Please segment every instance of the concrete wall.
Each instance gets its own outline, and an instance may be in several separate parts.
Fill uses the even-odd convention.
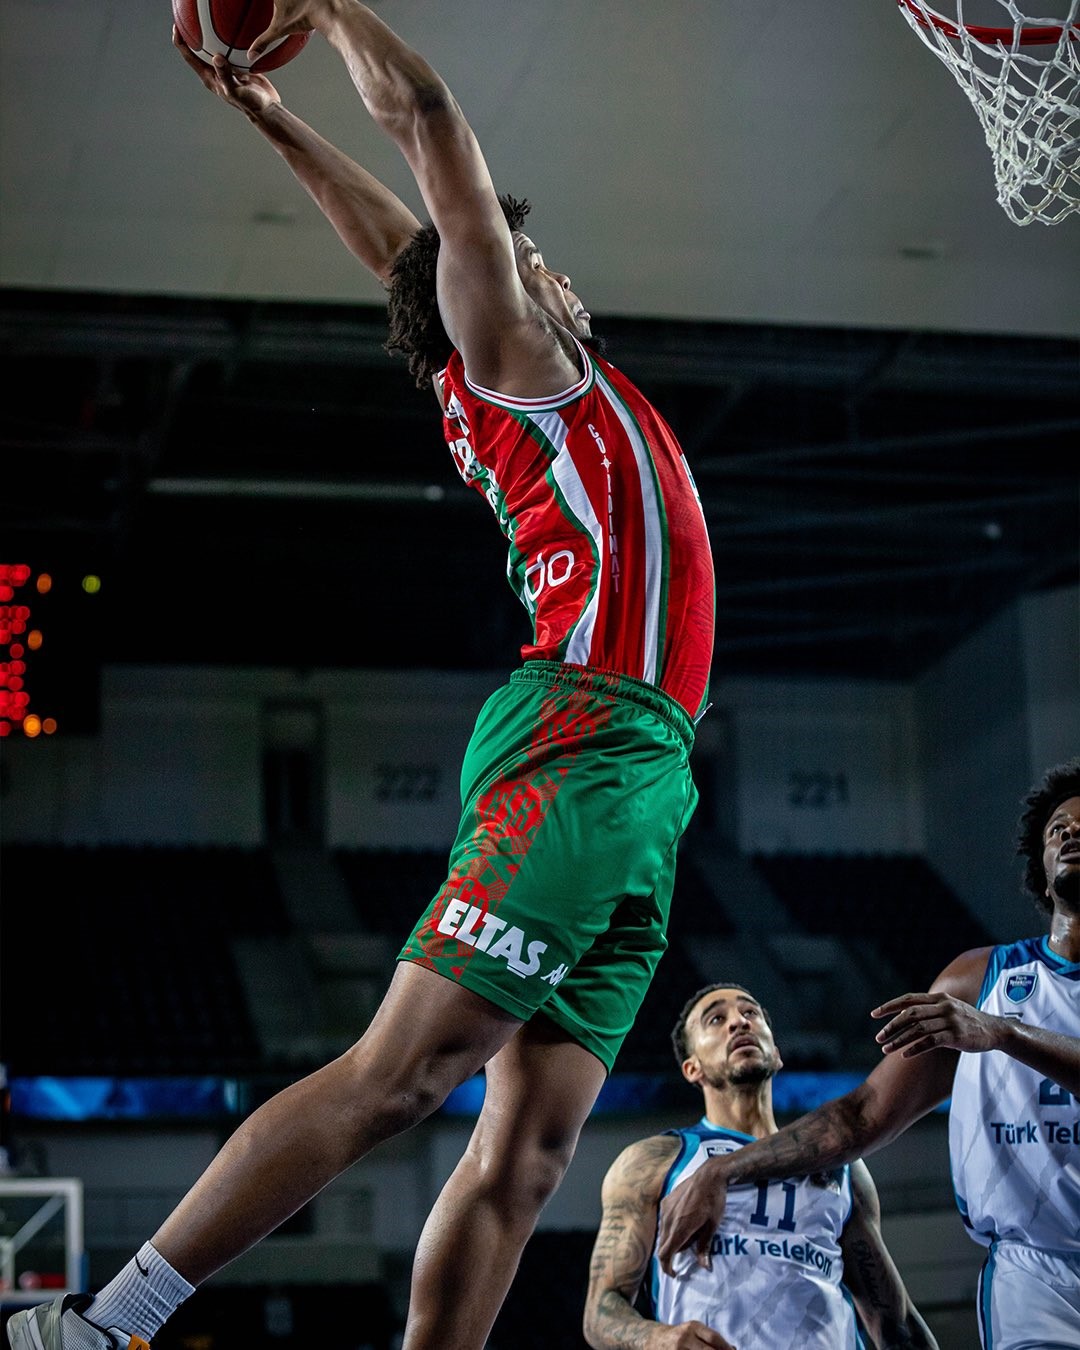
[[[1002,941],[1039,931],[1040,917],[1019,891],[1020,868],[1014,855],[1014,836],[1023,796],[1051,765],[1080,752],[1080,681],[1078,677],[1078,590],[1073,588],[1032,596],[1006,610],[956,648],[941,664],[918,681],[914,690],[918,741],[917,778],[921,786],[927,859]]]
[[[262,715],[265,705],[289,699],[317,703],[323,711],[326,836],[328,846],[447,847],[458,822],[460,764],[477,712],[505,676],[422,672],[315,672],[303,678],[289,672],[125,667],[108,667],[104,673],[102,730],[98,737],[14,742],[4,746],[7,782],[3,830],[8,841],[253,845],[262,842],[261,781]],[[712,755],[735,759],[735,775],[725,772],[739,843],[744,850],[917,851],[922,841],[913,756],[912,698],[904,686],[843,682],[733,682],[716,690],[716,706],[699,727],[698,764]]]
[[[1027,682],[1028,745],[1031,774],[1035,779],[1048,767],[1080,754],[1080,588],[1070,587],[1028,596],[1020,604],[1021,638]]]
[[[1018,892],[1012,840],[1021,797],[1050,765],[1080,751],[1080,591],[1069,588],[1028,597],[1009,607],[913,684],[846,681],[727,681],[714,687],[715,706],[700,725],[696,767],[725,800],[712,803],[714,830],[743,851],[921,852],[1001,939],[1031,931],[1038,917]],[[319,706],[323,731],[325,842],[328,846],[445,848],[454,834],[459,806],[459,766],[476,714],[505,673],[312,672],[123,666],[104,670],[102,729],[98,737],[4,742],[2,826],[4,841],[253,845],[263,842],[261,767],[264,709],[288,700]]]
[[[323,707],[327,846],[445,847],[452,840],[460,807],[458,770],[471,728],[485,699],[506,676],[415,672],[317,672],[305,677],[283,670],[257,671],[119,666],[104,670],[101,732],[97,737],[8,742],[3,745],[5,780],[3,834],[5,841],[104,844],[257,844],[263,841],[261,782],[263,707],[291,699]]]
[[[900,684],[850,681],[734,681],[720,686],[714,694],[733,726],[738,790],[738,841],[741,852],[918,852],[923,842],[918,787],[914,771],[915,738],[911,691]]]

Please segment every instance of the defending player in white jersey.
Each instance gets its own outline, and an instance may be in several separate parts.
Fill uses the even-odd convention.
[[[733,1189],[720,1227],[709,1238],[709,1269],[684,1256],[669,1274],[661,1269],[654,1249],[659,1205],[714,1158],[726,1158],[777,1129],[772,1106],[772,1079],[782,1064],[766,1009],[743,987],[722,981],[698,991],[686,1004],[671,1036],[683,1077],[702,1088],[706,1114],[696,1125],[639,1141],[620,1154],[603,1183],[603,1219],[594,1248],[584,1326],[586,1339],[595,1350],[631,1346],[658,1349],[770,1350],[794,1345],[803,1350],[852,1350],[863,1345],[854,1309],[879,1349],[937,1346],[911,1301],[880,1234],[876,1189],[862,1161],[824,1173]],[[653,1317],[641,1315],[633,1305],[645,1285]]]
[[[886,1058],[860,1087],[734,1155],[709,1161],[665,1203],[661,1215],[660,1262],[670,1273],[677,1254],[689,1247],[706,1262],[710,1240],[724,1211],[727,1186],[833,1167],[883,1146],[950,1096],[950,1151],[958,1203],[971,1235],[989,1247],[977,1294],[980,1333],[985,1350],[1076,1350],[1080,1339],[1080,758],[1052,769],[1027,797],[1019,828],[1018,852],[1025,860],[1024,887],[1050,919],[1050,934],[1008,945],[965,952],[945,969],[927,993],[904,994],[873,1011],[887,1022],[877,1037]]]

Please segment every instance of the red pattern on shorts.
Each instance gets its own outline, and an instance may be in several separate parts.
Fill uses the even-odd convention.
[[[415,934],[424,955],[414,957],[412,944],[401,953],[422,965],[459,977],[477,949],[472,945],[437,931],[449,903],[460,899],[486,914],[497,914],[573,762],[610,718],[610,705],[597,702],[594,693],[576,688],[555,688],[543,701],[526,756],[478,797],[474,812],[476,824],[463,858],[451,869],[422,927]],[[600,675],[597,682],[615,687],[617,680]]]

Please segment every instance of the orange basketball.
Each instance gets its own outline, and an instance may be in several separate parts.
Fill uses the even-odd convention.
[[[273,14],[273,0],[172,0],[174,21],[183,41],[196,55],[209,64],[215,55],[221,55],[235,68],[263,72],[278,68],[294,58],[308,41],[309,33],[294,34],[282,39],[252,64],[247,57],[248,46],[270,25]]]

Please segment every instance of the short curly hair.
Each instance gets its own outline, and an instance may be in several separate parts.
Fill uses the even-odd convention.
[[[1043,864],[1044,840],[1043,836],[1046,823],[1056,807],[1069,798],[1080,795],[1080,756],[1048,770],[1041,783],[1030,791],[1024,800],[1025,809],[1019,820],[1016,843],[1016,854],[1024,859],[1022,887],[1040,909],[1049,914],[1053,912],[1053,905],[1045,894],[1048,882]]]
[[[436,288],[437,263],[440,241],[435,225],[429,223],[420,227],[396,258],[391,271],[388,300],[389,335],[385,345],[388,353],[404,356],[418,388],[430,387],[434,376],[446,365],[453,348],[443,326],[438,307]],[[500,195],[498,199],[510,231],[521,230],[531,207],[527,199],[517,199],[509,195]]]
[[[697,1003],[709,993],[722,989],[735,989],[745,994],[761,1007],[762,1015],[767,1025],[772,1029],[772,1021],[768,1011],[745,986],[733,981],[717,981],[702,987],[687,1000],[671,1033],[671,1041],[676,1060],[680,1067],[692,1052],[688,1032],[688,1023],[690,1015]]]

